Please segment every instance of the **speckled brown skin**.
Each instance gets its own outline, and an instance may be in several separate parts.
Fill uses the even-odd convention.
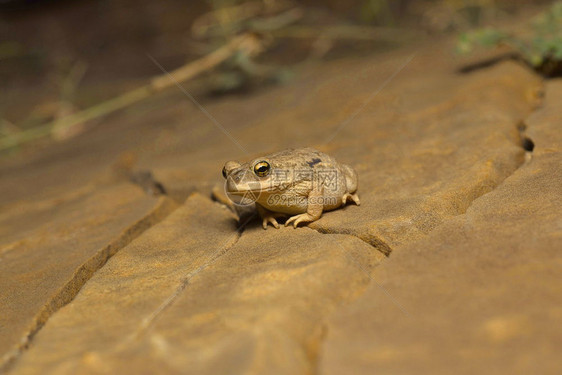
[[[333,157],[312,148],[302,148],[300,149],[289,149],[254,159],[250,162],[242,164],[232,161],[226,163],[223,170],[223,174],[226,179],[226,189],[229,194],[238,195],[252,194],[265,230],[269,222],[276,228],[280,228],[275,218],[291,215],[284,225],[292,224],[296,228],[301,223],[311,222],[319,219],[324,211],[334,210],[346,204],[349,198],[357,204],[361,204],[356,193],[357,189],[357,176],[352,167],[337,162]]]

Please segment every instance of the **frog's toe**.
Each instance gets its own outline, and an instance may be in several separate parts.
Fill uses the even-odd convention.
[[[287,226],[291,223],[293,223],[293,227],[297,229],[298,224],[302,222],[309,222],[314,221],[314,218],[310,215],[307,213],[303,213],[305,214],[300,214],[289,218],[285,223],[285,226]]]
[[[357,205],[359,206],[360,205],[360,201],[358,195],[356,194],[345,193],[342,197],[342,205],[346,205],[347,202],[349,198]]]
[[[269,217],[264,217],[262,220],[262,225],[265,230],[267,230],[268,224],[271,223],[274,228],[279,229],[279,225],[275,218],[272,216],[267,216]]]

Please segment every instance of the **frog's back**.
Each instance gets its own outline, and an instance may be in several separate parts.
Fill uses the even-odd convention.
[[[279,152],[268,155],[266,159],[270,160],[274,167],[278,167],[298,169],[334,169],[338,165],[334,158],[313,148],[307,147],[306,148],[290,149],[283,150]]]

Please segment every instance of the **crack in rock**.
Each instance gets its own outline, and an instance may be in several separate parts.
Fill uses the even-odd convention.
[[[388,244],[378,237],[368,233],[360,234],[362,233],[354,233],[347,231],[336,231],[331,228],[327,228],[317,227],[313,228],[308,225],[308,228],[312,229],[322,234],[331,234],[348,235],[356,238],[362,241],[371,246],[376,250],[380,252],[386,256],[389,256],[392,251],[392,249]]]
[[[528,127],[525,121],[521,121],[518,126],[518,128],[520,139],[520,146],[527,152],[533,152],[535,145],[532,139],[526,135],[526,131]]]
[[[8,371],[16,360],[28,349],[34,337],[48,321],[50,317],[63,307],[71,302],[76,296],[89,279],[106,264],[109,259],[147,230],[164,219],[178,207],[176,203],[168,198],[162,197],[158,205],[147,215],[136,222],[123,232],[121,236],[103,248],[79,267],[72,276],[58,291],[41,309],[30,326],[29,331],[21,340],[17,348],[5,354],[2,359],[0,365],[0,373],[4,373]]]
[[[117,350],[128,346],[137,338],[144,333],[157,318],[170,306],[174,303],[174,302],[186,288],[188,286],[191,279],[216,262],[220,258],[230,251],[240,239],[246,226],[253,218],[253,216],[238,227],[235,236],[221,247],[203,264],[193,271],[188,273],[180,282],[180,283],[174,292],[148,316],[142,322],[137,330],[126,338],[117,348]]]
[[[535,146],[534,142],[526,133],[528,127],[524,119],[517,126],[517,130],[519,134],[519,141],[518,146],[525,150],[525,157],[513,171],[488,191],[473,198],[466,208],[454,216],[465,215],[469,207],[473,205],[475,201],[495,190],[509,178],[515,174],[519,169],[531,159]],[[347,233],[340,233],[352,235],[364,241],[383,253],[388,257],[392,251],[391,247],[386,244],[375,237],[365,239],[361,237],[361,234]],[[319,359],[321,356],[321,350],[317,350],[316,357],[312,358],[314,371],[315,374],[319,373]],[[327,336],[329,327],[327,322],[322,322],[322,330],[323,334],[319,336],[319,340],[324,341]],[[434,230],[447,222],[449,220],[445,220],[430,230],[429,232],[425,233],[426,236]],[[315,229],[320,233],[334,233],[326,228]],[[474,69],[478,69],[489,66],[487,64],[482,66],[478,66]],[[490,65],[494,64],[498,61],[493,61]],[[321,347],[321,342],[316,344]],[[466,73],[470,72],[472,70],[467,70]],[[542,101],[545,97],[541,97]]]
[[[139,186],[148,194],[152,196],[167,195],[167,190],[162,183],[156,180],[150,170],[142,170],[131,173],[129,178],[130,182]]]

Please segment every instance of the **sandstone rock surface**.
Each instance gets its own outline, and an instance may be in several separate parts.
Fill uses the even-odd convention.
[[[263,373],[273,367],[277,373],[305,373],[311,371],[310,357],[314,357],[317,349],[314,337],[321,335],[321,322],[340,302],[348,299],[368,282],[368,277],[361,269],[370,269],[384,258],[370,246],[353,237],[337,235],[323,235],[309,229],[264,232],[259,226],[250,227],[239,241],[232,216],[226,209],[195,193],[183,206],[111,258],[106,266],[94,275],[73,302],[59,311],[35,338],[33,348],[16,364],[15,373],[41,373],[73,374],[78,373],[160,373]],[[304,252],[303,243],[310,244]]]
[[[115,252],[171,211],[174,205],[168,198],[149,198],[139,187],[129,184],[118,184],[110,186],[97,186],[57,198],[31,204],[24,202],[16,203],[0,215],[2,242],[0,249],[0,363],[5,364],[16,356],[19,350],[27,345],[29,340],[57,309],[72,300],[82,286]]]
[[[562,269],[562,135],[561,131],[562,111],[559,104],[562,99],[562,80],[546,83],[546,104],[526,121],[528,132],[535,146],[532,158],[494,190],[474,201],[467,211],[440,226],[423,239],[397,248],[376,272],[375,278],[381,286],[371,285],[368,291],[351,305],[338,312],[328,324],[328,333],[322,354],[321,373],[386,374],[451,374],[498,373],[521,374],[558,374],[562,367],[556,358],[562,341],[560,298],[562,287],[560,280]],[[405,313],[383,294],[381,287],[403,306]]]

